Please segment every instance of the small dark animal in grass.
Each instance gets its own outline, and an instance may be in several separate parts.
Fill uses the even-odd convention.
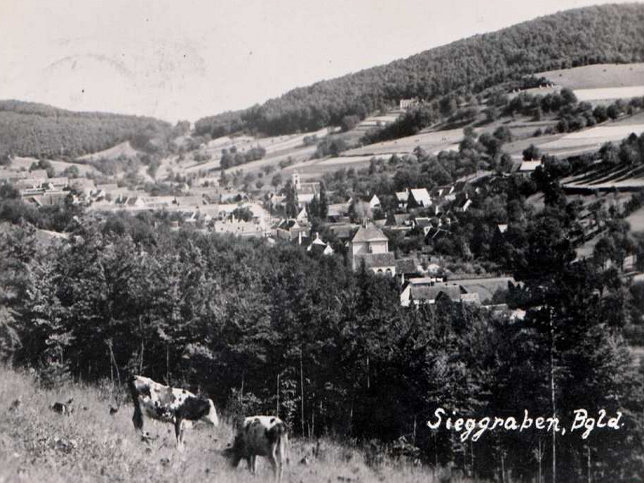
[[[15,411],[19,408],[21,404],[21,400],[19,399],[15,399],[11,404],[9,408],[9,411]]]
[[[252,416],[245,419],[235,438],[233,445],[223,451],[224,456],[229,458],[233,467],[237,467],[241,459],[246,459],[250,471],[255,474],[256,468],[256,456],[263,456],[267,458],[273,469],[276,481],[281,481],[283,472],[283,464],[288,461],[287,449],[288,439],[285,423],[276,417],[268,416]]]
[[[66,403],[56,402],[50,406],[51,410],[59,414],[69,416],[73,411],[71,404],[73,402],[73,398],[70,398]]]
[[[112,415],[116,414],[118,412],[119,408],[117,407],[110,406],[109,410],[109,414]]]
[[[217,427],[219,423],[216,410],[213,401],[204,396],[197,396],[190,392],[183,389],[169,387],[142,376],[133,376],[129,382],[130,390],[134,406],[134,414],[132,420],[136,430],[143,436],[143,416],[174,424],[178,450],[183,450],[183,438],[184,428],[189,425],[191,421],[201,421]]]

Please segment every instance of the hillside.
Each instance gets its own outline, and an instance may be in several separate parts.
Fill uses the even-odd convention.
[[[171,426],[147,420],[145,428],[155,440],[148,444],[138,440],[131,422],[132,407],[126,397],[118,398],[124,404],[116,414],[110,416],[109,407],[116,407],[109,382],[104,389],[67,385],[53,391],[45,391],[27,375],[0,368],[0,406],[5,414],[0,423],[0,481],[46,481],[51,482],[82,481],[196,481],[233,482],[249,481],[250,474],[243,463],[233,470],[219,453],[233,438],[231,425],[225,423],[216,428],[196,427],[186,431],[186,452],[180,453],[174,449],[174,437],[166,431]],[[290,444],[290,465],[285,468],[283,481],[325,482],[329,480],[374,482],[395,480],[401,482],[434,481],[431,469],[393,463],[390,459],[376,468],[367,467],[365,455],[362,451],[326,441],[322,442],[319,457],[306,466],[297,463],[314,448],[314,443],[296,439]],[[71,406],[74,410],[70,416],[63,416],[48,409],[55,401],[65,401],[74,399]],[[259,457],[258,466],[259,481],[269,481],[270,466]],[[15,401],[21,401],[17,408],[9,409]]]
[[[171,130],[170,123],[147,117],[91,112],[73,112],[46,105],[11,100],[13,101],[0,101],[0,157],[8,154],[20,156],[75,157],[103,150],[125,141],[131,141],[139,148],[154,149],[164,142]]]
[[[217,137],[241,130],[258,131],[270,135],[317,129],[340,122],[345,115],[356,115],[361,118],[385,106],[397,104],[399,99],[417,97],[421,99],[430,100],[457,90],[476,93],[487,87],[537,71],[543,71],[599,63],[623,63],[644,60],[644,4],[597,6],[567,11],[519,24],[493,33],[476,36],[423,52],[412,57],[287,92],[283,96],[246,110],[226,113],[201,119],[196,124],[197,133]]]

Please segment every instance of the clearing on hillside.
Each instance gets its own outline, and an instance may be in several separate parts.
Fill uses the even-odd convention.
[[[577,89],[590,89],[619,87],[640,86],[644,85],[644,63],[633,63],[631,64],[598,64],[559,70],[555,70],[535,73],[534,77],[544,77],[558,85],[576,90]]]
[[[152,437],[149,443],[141,442],[132,425],[133,407],[128,398],[107,382],[102,389],[69,384],[57,390],[45,390],[37,385],[32,376],[0,367],[0,408],[3,413],[0,423],[0,481],[92,482],[97,481],[229,482],[272,481],[272,471],[264,458],[258,458],[258,475],[251,476],[243,463],[236,469],[232,468],[220,453],[234,437],[231,422],[223,422],[216,428],[197,425],[185,431],[185,452],[176,451],[172,425],[147,419],[143,428]],[[430,468],[390,460],[380,454],[381,463],[374,467],[368,466],[366,452],[321,439],[317,458],[311,457],[316,441],[292,438],[288,450],[290,462],[284,469],[284,482],[360,481],[366,483],[385,481],[408,483],[437,482]],[[72,397],[71,412],[67,417],[50,410],[53,403],[67,401]],[[309,465],[298,464],[308,454]]]
[[[125,141],[108,149],[98,152],[82,156],[77,158],[78,160],[89,161],[104,159],[116,159],[122,156],[126,158],[135,158],[140,152],[132,147],[129,141]]]

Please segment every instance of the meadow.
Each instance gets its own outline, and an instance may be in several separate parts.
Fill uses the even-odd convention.
[[[644,63],[633,63],[629,64],[598,64],[572,68],[535,73],[533,77],[544,77],[558,85],[575,89],[585,89],[608,88],[632,86],[640,86],[644,84]]]
[[[0,481],[22,482],[41,481],[53,482],[137,481],[203,481],[222,482],[271,481],[271,467],[259,457],[257,476],[253,477],[242,462],[236,470],[232,468],[220,453],[234,437],[232,426],[225,417],[218,428],[196,427],[187,430],[185,452],[175,450],[173,430],[169,425],[146,420],[144,428],[154,438],[149,444],[140,441],[132,425],[132,406],[129,399],[107,382],[100,387],[68,384],[54,390],[46,390],[40,387],[32,374],[16,371],[2,367],[0,371],[0,409],[5,414],[0,420]],[[337,443],[329,439],[316,440],[292,439],[289,448],[290,464],[284,468],[284,482],[374,482],[395,481],[404,483],[446,481],[443,473],[435,475],[431,468],[391,459],[376,452]],[[54,402],[72,399],[73,411],[68,417],[54,412],[49,408]],[[110,407],[120,408],[115,414],[110,414]],[[300,462],[307,456],[308,465]],[[454,482],[470,480],[452,478]],[[312,456],[317,447],[317,457]]]

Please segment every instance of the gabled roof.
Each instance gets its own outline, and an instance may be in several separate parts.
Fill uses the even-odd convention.
[[[384,252],[386,253],[367,254],[363,254],[355,255],[355,266],[359,267],[364,259],[366,268],[372,269],[382,267],[396,267],[396,262],[395,257],[393,252]]]
[[[351,238],[355,230],[356,232],[357,226],[356,225],[346,224],[340,225],[329,225],[329,229],[340,239],[347,239]]]
[[[388,241],[388,239],[380,229],[376,227],[373,223],[368,223],[366,227],[362,225],[357,231],[352,240],[353,243],[360,242]]]
[[[523,161],[520,166],[519,168],[519,172],[530,172],[535,171],[537,167],[541,165],[541,161],[539,160],[531,160],[529,161]]]
[[[409,192],[408,191],[404,191],[402,192],[396,192],[395,194],[398,201],[405,202],[407,201],[409,196]]]
[[[405,222],[410,219],[410,215],[408,214],[394,214],[394,217],[396,225],[401,225]]]
[[[424,187],[419,189],[411,189],[410,192],[416,202],[424,206],[429,206],[431,203],[431,198],[428,192]]]
[[[432,226],[432,223],[430,218],[426,217],[416,217],[414,220],[417,226],[421,227]]]
[[[396,260],[396,273],[401,274],[410,274],[418,272],[417,261],[412,258],[406,258],[404,259],[400,259]]]
[[[461,290],[458,285],[448,284],[437,284],[433,286],[413,285],[410,287],[410,291],[412,300],[425,301],[431,302],[436,300],[437,297],[442,293],[448,297],[453,302],[461,302]]]
[[[328,207],[328,216],[344,216],[347,212],[348,214],[349,207],[349,203],[337,203],[335,204],[329,204]]]

